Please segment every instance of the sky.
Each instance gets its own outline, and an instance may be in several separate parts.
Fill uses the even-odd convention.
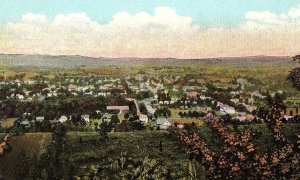
[[[97,57],[156,57],[193,58],[264,55],[281,56],[292,56],[300,52],[300,0],[162,0],[112,0],[108,1],[78,0],[2,0],[0,8],[0,53],[21,54],[79,55]]]

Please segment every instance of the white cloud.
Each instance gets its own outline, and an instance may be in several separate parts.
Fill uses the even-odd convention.
[[[288,13],[289,16],[293,18],[299,18],[300,16],[300,5],[297,6],[292,8]]]
[[[77,54],[90,56],[115,57],[133,56],[140,57],[167,57],[190,58],[224,56],[238,56],[263,54],[270,55],[292,55],[299,52],[300,46],[300,29],[297,12],[297,8],[293,8],[286,14],[275,14],[267,11],[263,12],[249,12],[245,14],[245,23],[239,27],[231,29],[219,28],[214,28],[206,29],[195,25],[190,17],[178,15],[175,10],[168,7],[159,7],[154,10],[154,14],[143,12],[132,14],[125,12],[121,12],[114,15],[109,23],[103,24],[94,21],[85,13],[58,14],[53,20],[48,19],[43,15],[29,13],[23,16],[21,20],[17,22],[12,22],[0,28],[0,52],[10,53],[51,54],[55,55],[62,54]]]
[[[285,23],[288,17],[284,14],[279,15],[272,13],[268,11],[260,12],[252,11],[245,13],[245,19],[248,21],[252,22],[256,22],[264,24],[281,24]]]
[[[21,22],[31,24],[38,24],[36,25],[45,24],[47,21],[47,19],[45,15],[39,14],[28,13],[24,15],[23,14]]]
[[[113,16],[113,20],[109,23],[109,25],[121,27],[138,28],[149,28],[153,27],[155,28],[159,27],[174,28],[180,28],[184,27],[191,26],[193,20],[189,17],[185,17],[177,15],[175,10],[172,9],[168,7],[160,7],[155,9],[155,14],[151,15],[145,12],[141,12],[134,15],[131,15],[125,12],[122,12],[117,14]]]

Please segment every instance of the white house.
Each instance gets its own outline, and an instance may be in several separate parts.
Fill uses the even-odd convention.
[[[141,122],[148,123],[149,121],[148,116],[143,114],[142,113],[139,117],[139,119]]]
[[[30,126],[30,122],[28,120],[24,120],[20,122],[20,124],[26,126]]]
[[[39,122],[43,122],[44,121],[44,117],[36,117],[36,121]]]
[[[20,100],[24,100],[24,95],[18,94],[16,94],[16,97]]]
[[[224,111],[229,114],[233,114],[236,113],[235,109],[232,107],[229,106],[225,108]]]
[[[90,121],[90,119],[89,115],[81,115],[81,119],[87,123],[91,122]]]
[[[171,121],[165,118],[158,118],[156,121],[156,126],[159,127],[161,128],[159,129],[167,129],[172,126],[172,123],[170,122]]]
[[[235,114],[236,112],[234,108],[228,105],[220,104],[220,111],[222,111],[228,114]]]
[[[67,116],[61,116],[58,121],[62,123],[66,122],[68,120]]]

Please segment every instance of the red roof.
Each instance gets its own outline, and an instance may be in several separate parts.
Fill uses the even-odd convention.
[[[129,107],[127,106],[107,106],[107,110],[116,110],[125,111],[129,111]]]
[[[187,97],[192,98],[193,98],[197,97],[198,93],[196,92],[187,92],[186,95],[187,93]]]
[[[76,90],[77,89],[77,85],[70,84],[68,87],[69,90]]]

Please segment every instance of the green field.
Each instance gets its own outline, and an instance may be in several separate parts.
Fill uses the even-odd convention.
[[[0,158],[0,174],[2,174],[5,179],[16,179],[19,173],[25,173],[29,171],[32,161],[36,161],[33,159],[39,158],[40,155],[45,152],[47,146],[51,139],[51,133],[25,133],[27,134],[16,136],[12,136],[9,141],[11,148],[9,152],[5,152],[4,156]]]
[[[16,118],[12,118],[8,119],[5,119],[0,121],[1,126],[4,128],[8,128],[13,126],[15,121],[16,121]]]
[[[188,170],[187,168],[189,161],[187,157],[180,151],[174,143],[167,138],[167,132],[159,131],[144,131],[140,132],[118,133],[109,133],[109,141],[101,143],[97,142],[93,142],[98,139],[98,134],[92,132],[84,133],[68,132],[66,138],[67,146],[69,153],[66,153],[66,158],[68,158],[68,162],[73,163],[77,167],[76,171],[76,175],[82,178],[89,176],[91,167],[99,166],[105,167],[108,163],[108,162],[120,159],[122,153],[127,154],[127,158],[136,161],[140,160],[141,162],[145,157],[156,160],[169,174],[170,177],[180,179],[187,177]],[[198,174],[200,179],[203,179],[204,173],[201,165],[197,167]],[[160,150],[160,141],[162,141],[162,150]],[[82,139],[82,143],[80,143],[80,136]],[[113,177],[118,178],[113,175]]]

